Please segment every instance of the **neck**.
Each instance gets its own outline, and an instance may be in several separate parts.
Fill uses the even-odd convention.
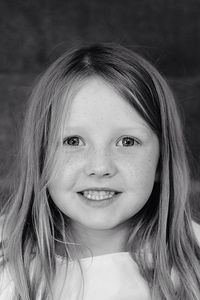
[[[76,246],[76,258],[82,258],[91,256],[95,256],[112,253],[118,252],[122,252],[127,251],[127,242],[129,235],[129,228],[128,223],[125,223],[111,229],[103,229],[103,230],[87,228],[79,224],[72,224],[71,229],[72,235],[74,238],[74,242],[81,246]],[[73,252],[74,254],[74,249]]]

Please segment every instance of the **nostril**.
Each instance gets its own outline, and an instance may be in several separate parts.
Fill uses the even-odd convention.
[[[88,176],[94,177],[94,176],[107,178],[112,176],[116,174],[117,169],[115,165],[113,164],[105,164],[100,162],[96,163],[93,162],[93,165],[92,163],[88,163],[85,168],[85,172],[87,175]]]
[[[115,174],[109,173],[101,173],[95,172],[97,173],[90,173],[88,176],[92,178],[96,178],[95,177],[97,178],[108,179],[114,175]]]
[[[98,175],[98,172],[95,173],[95,172],[88,174],[91,176]],[[108,173],[104,173],[106,174],[102,174],[102,176],[110,176],[112,174]]]

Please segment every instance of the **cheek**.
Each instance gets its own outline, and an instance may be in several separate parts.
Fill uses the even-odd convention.
[[[145,192],[145,190],[151,190],[155,180],[156,171],[158,162],[158,155],[152,155],[152,156],[147,153],[148,154],[138,156],[136,157],[129,157],[129,160],[124,160],[122,166],[121,164],[121,169],[123,169],[123,173],[125,174],[127,182],[126,182],[130,189],[136,190],[138,191]]]
[[[146,161],[148,162],[143,162],[141,166],[141,164],[136,164],[132,165],[132,168],[129,168],[129,172],[128,172],[126,177],[127,197],[128,195],[126,206],[129,213],[131,213],[131,216],[135,215],[147,202],[152,192],[154,185],[155,179],[156,165],[151,162],[152,161]]]
[[[51,186],[55,186],[55,188],[66,189],[64,190],[68,189],[73,188],[73,187],[77,180],[80,174],[84,164],[83,156],[81,155],[77,155],[77,153],[67,153],[64,151],[57,153],[57,158],[56,163],[51,173],[52,174],[51,178],[50,183]]]

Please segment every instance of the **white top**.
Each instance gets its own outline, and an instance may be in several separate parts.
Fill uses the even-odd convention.
[[[70,262],[67,276],[65,281],[66,269],[62,261],[59,262],[58,275],[55,282],[55,293],[54,295],[55,299],[68,299],[73,300],[77,299],[92,300],[146,300],[150,300],[150,293],[147,282],[140,276],[138,265],[134,262],[129,253],[125,252],[116,253],[103,255],[94,257],[86,258],[80,260],[83,273],[83,277],[81,275],[80,269],[78,264],[74,262]],[[62,289],[63,282],[65,287]],[[84,277],[84,283],[82,279]]]
[[[134,300],[151,300],[150,291],[147,283],[140,274],[139,268],[128,252],[121,252],[80,259],[80,264],[76,261],[68,263],[68,268],[66,262],[59,257],[57,257],[57,271],[55,277],[55,281],[52,287],[54,300]],[[11,300],[14,289],[14,285],[10,274],[9,273],[7,268],[5,268],[4,272],[0,274],[0,300]],[[200,244],[200,226],[193,222],[194,231]],[[173,270],[172,272],[172,281],[173,279]],[[39,296],[36,300],[40,300]]]
[[[115,253],[81,259],[80,262],[82,270],[82,275],[78,262],[69,262],[67,270],[65,261],[58,257],[57,260],[58,266],[54,284],[52,288],[53,292],[53,300],[133,300],[150,300],[150,293],[147,282],[140,276],[138,265],[134,262],[129,253],[125,252],[118,252],[120,253]],[[0,300],[11,300],[14,286],[11,278],[7,270],[5,270],[0,282]]]

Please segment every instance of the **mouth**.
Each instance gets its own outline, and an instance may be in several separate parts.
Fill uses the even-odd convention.
[[[121,192],[115,190],[105,189],[86,189],[88,190],[84,190],[77,193],[81,195],[88,200],[93,201],[103,201],[112,199],[115,196],[121,193]]]

